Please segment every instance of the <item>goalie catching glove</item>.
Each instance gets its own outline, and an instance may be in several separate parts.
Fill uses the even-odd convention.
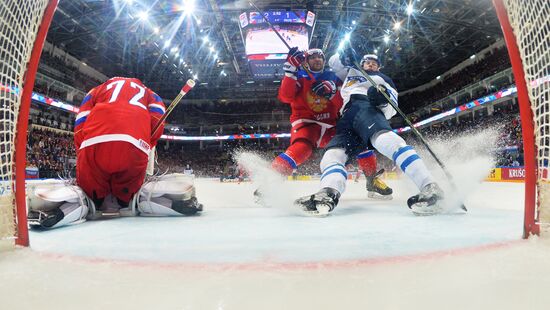
[[[316,95],[330,99],[335,95],[337,91],[337,87],[335,83],[333,81],[327,80],[323,80],[325,81],[316,81],[312,86],[312,90]]]

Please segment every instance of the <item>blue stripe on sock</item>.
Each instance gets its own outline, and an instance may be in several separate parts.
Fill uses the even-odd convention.
[[[363,152],[357,155],[358,160],[359,159],[366,158],[370,157],[374,155],[374,151],[373,150],[369,150],[365,152]]]
[[[285,153],[282,153],[278,156],[290,164],[293,169],[296,169],[297,167],[297,166],[294,160],[289,156]]]
[[[410,164],[416,160],[420,159],[420,157],[416,154],[409,156],[408,158],[403,161],[400,167],[403,172],[405,172],[405,170]]]
[[[393,154],[392,158],[395,163],[397,159],[401,154],[402,154],[407,151],[412,150],[413,150],[412,146],[406,146],[399,149]]]
[[[322,179],[330,174],[335,173],[340,173],[346,180],[347,178],[347,173],[346,171],[342,169],[336,168],[337,169],[328,170],[330,171],[325,171],[321,177],[321,180],[324,180]]]

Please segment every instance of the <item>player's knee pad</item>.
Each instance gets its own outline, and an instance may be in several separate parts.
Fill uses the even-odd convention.
[[[171,216],[192,215],[202,210],[202,206],[197,200],[195,193],[195,189],[192,176],[180,174],[169,174],[150,180],[143,185],[137,195],[136,194],[130,205],[137,209],[140,216]]]
[[[394,153],[401,148],[407,146],[406,142],[398,135],[392,131],[380,131],[373,135],[370,140],[375,149],[388,158],[393,159]]]

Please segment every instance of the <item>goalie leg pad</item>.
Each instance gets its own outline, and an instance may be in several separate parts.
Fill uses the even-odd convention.
[[[137,206],[137,210],[141,216],[172,216],[191,215],[195,214],[203,209],[202,204],[198,203],[195,193],[195,188],[193,184],[193,177],[181,174],[170,174],[156,178],[144,184],[140,190],[137,197],[134,201]]]

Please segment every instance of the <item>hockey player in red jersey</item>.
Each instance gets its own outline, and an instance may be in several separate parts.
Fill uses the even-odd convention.
[[[285,175],[290,175],[292,171],[307,160],[315,148],[323,148],[335,134],[335,127],[343,101],[339,91],[342,82],[333,71],[325,70],[325,55],[321,49],[311,49],[303,53],[295,47],[289,51],[284,67],[285,75],[280,86],[278,96],[279,100],[291,106],[291,111],[290,121],[292,126],[290,145],[285,152],[276,157],[272,163],[272,168]],[[367,177],[367,189],[369,198],[391,199],[392,190],[378,178],[376,167],[376,157],[373,150],[367,150],[356,157],[361,169]],[[308,70],[300,69],[301,65]]]
[[[164,124],[151,136],[152,130],[158,123],[165,111],[165,106],[160,97],[144,85],[139,79],[131,78],[115,77],[96,87],[89,92],[83,101],[75,121],[74,140],[77,151],[77,183],[94,202],[97,207],[101,206],[104,198],[109,194],[113,195],[121,206],[127,206],[131,198],[140,188],[144,182],[150,149],[155,146],[163,131]]]

